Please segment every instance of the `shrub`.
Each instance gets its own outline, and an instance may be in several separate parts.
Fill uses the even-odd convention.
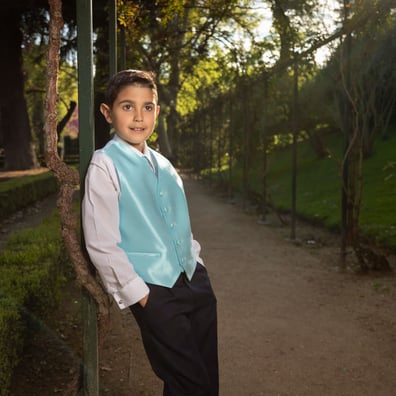
[[[0,395],[5,396],[9,394],[8,390],[10,385],[13,368],[17,365],[22,349],[27,325],[24,319],[26,311],[40,316],[58,303],[62,285],[65,280],[62,269],[66,256],[62,242],[59,214],[55,210],[40,226],[30,229],[25,229],[10,236],[6,246],[0,257],[0,391]]]
[[[0,395],[5,396],[9,394],[8,390],[10,386],[12,371],[18,361],[18,357],[22,351],[23,345],[23,335],[24,331],[23,324],[20,317],[20,314],[12,299],[1,295],[0,300]]]
[[[48,171],[37,175],[14,178],[0,183],[0,221],[13,213],[35,203],[37,201],[44,198],[49,195],[55,193],[58,189],[58,184],[56,179],[52,173]]]

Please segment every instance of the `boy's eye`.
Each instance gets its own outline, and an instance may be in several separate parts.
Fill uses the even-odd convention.
[[[147,111],[152,111],[153,110],[153,106],[151,105],[146,105],[145,108]]]
[[[122,108],[127,111],[132,109],[132,105],[128,104],[124,104]]]

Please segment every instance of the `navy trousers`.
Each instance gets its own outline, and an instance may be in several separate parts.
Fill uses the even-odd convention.
[[[144,309],[138,304],[131,305],[131,310],[140,328],[144,347],[154,372],[164,383],[164,396],[218,396],[219,390],[218,370],[217,325],[216,298],[212,289],[206,268],[198,263],[196,270],[191,281],[186,278],[185,273],[181,274],[174,286],[170,288],[149,284],[150,292],[148,301]]]

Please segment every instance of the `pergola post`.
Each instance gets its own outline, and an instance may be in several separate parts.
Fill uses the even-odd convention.
[[[91,156],[95,147],[94,112],[93,60],[92,7],[92,0],[76,0],[77,14],[77,29],[78,33],[77,38],[78,62],[78,99],[79,121],[80,185],[80,195],[82,198],[84,191],[84,180]],[[96,303],[90,295],[83,288],[82,297],[83,347],[83,387],[85,396],[99,396],[98,356],[97,308]],[[82,247],[85,243],[82,239]]]
[[[109,0],[109,73],[112,77],[117,71],[117,66],[118,68],[117,61],[117,0]]]

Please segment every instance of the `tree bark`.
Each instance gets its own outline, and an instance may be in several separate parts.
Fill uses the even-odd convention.
[[[2,6],[4,12],[0,26],[0,47],[3,53],[3,60],[0,64],[0,84],[2,88],[0,92],[0,140],[4,149],[5,159],[4,168],[8,170],[16,170],[29,169],[38,167],[37,161],[32,138],[24,92],[24,78],[22,70],[22,34],[19,28],[21,13],[18,9],[9,8]]]
[[[82,248],[78,234],[78,217],[72,207],[73,195],[80,183],[78,171],[69,167],[60,159],[57,149],[57,122],[58,118],[56,106],[58,96],[57,79],[58,81],[59,63],[60,33],[63,23],[61,5],[61,0],[49,0],[50,8],[50,36],[47,60],[47,80],[46,89],[47,93],[45,107],[45,158],[47,166],[52,170],[60,183],[60,190],[57,203],[61,218],[62,236],[67,250],[75,270],[78,283],[93,297],[98,306],[99,346],[103,341],[109,321],[109,300],[106,293],[96,279],[90,268],[90,264],[87,260]],[[67,394],[77,394],[77,389],[70,389]],[[72,387],[77,387],[80,381],[74,381]],[[80,376],[80,371],[76,369],[76,375]]]

